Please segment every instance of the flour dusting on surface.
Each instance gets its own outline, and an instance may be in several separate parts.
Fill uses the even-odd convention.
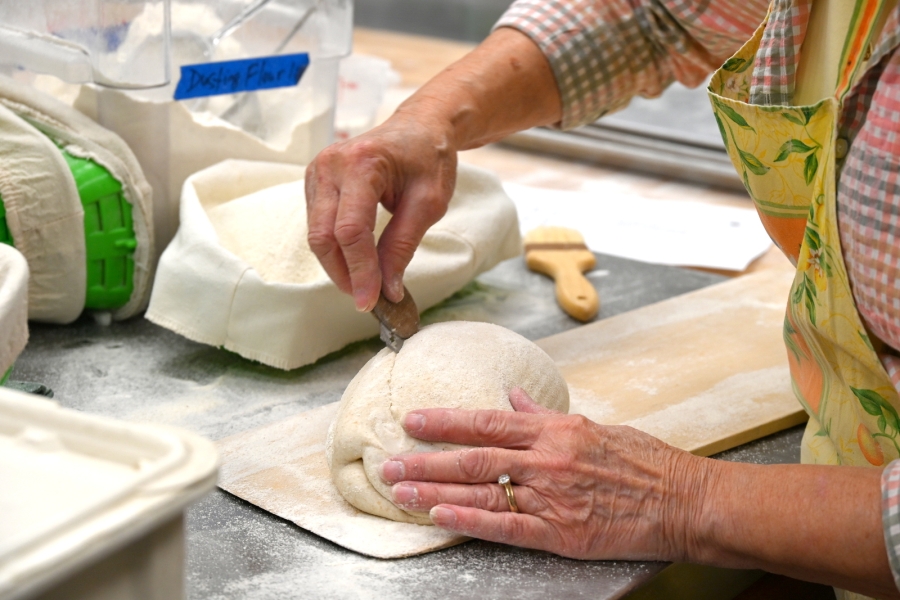
[[[683,437],[700,440],[713,440],[723,434],[723,427],[740,427],[745,421],[744,417],[756,416],[759,405],[782,399],[791,389],[789,372],[786,365],[733,375],[706,391],[660,410],[624,423],[677,446]]]

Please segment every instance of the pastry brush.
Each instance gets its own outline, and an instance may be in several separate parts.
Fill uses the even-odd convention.
[[[566,313],[581,321],[589,321],[597,314],[599,307],[599,299],[596,291],[583,274],[594,267],[596,263],[595,256],[587,247],[581,234],[575,230],[561,227],[538,227],[525,235],[525,260],[529,269],[549,276],[555,280],[557,301]]]

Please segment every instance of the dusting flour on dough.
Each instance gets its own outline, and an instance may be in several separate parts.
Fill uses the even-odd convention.
[[[514,387],[522,387],[538,403],[557,411],[568,412],[569,398],[567,385],[550,357],[534,343],[511,331],[493,324],[457,321],[430,325],[406,341],[398,354],[386,348],[367,363],[347,387],[326,442],[326,453],[336,488],[347,501],[361,511],[399,521],[428,525],[432,523],[425,513],[400,510],[390,500],[390,487],[381,480],[378,466],[392,455],[414,452],[428,452],[457,449],[454,445],[419,441],[406,434],[399,423],[409,411],[421,408],[445,408],[510,410],[509,391]]]

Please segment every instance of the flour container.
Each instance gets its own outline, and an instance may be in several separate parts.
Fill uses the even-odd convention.
[[[0,64],[8,69],[22,69],[35,73],[53,75],[65,82],[78,84],[92,82],[119,88],[141,88],[165,85],[170,79],[168,55],[170,30],[167,26],[171,0],[23,0],[0,0]],[[148,43],[140,57],[123,44],[134,23],[140,19],[153,24],[145,28],[143,35]]]
[[[157,248],[162,252],[178,227],[178,201],[184,181],[191,174],[226,159],[234,158],[305,164],[334,139],[334,123],[339,61],[350,52],[352,29],[352,0],[260,0],[188,1],[171,0],[170,83],[153,89],[125,90],[96,85],[82,87],[73,105],[122,137],[132,147],[153,189]],[[310,62],[296,86],[196,97],[178,101],[173,99],[183,72],[181,66],[271,57],[289,57],[306,53]],[[157,54],[157,42],[144,38],[144,32],[156,30],[156,14],[134,19],[120,47],[130,57]]]
[[[165,600],[184,597],[184,508],[215,486],[217,470],[217,454],[213,443],[187,432],[167,427],[126,423],[59,407],[53,402],[0,387],[0,599],[87,600]]]

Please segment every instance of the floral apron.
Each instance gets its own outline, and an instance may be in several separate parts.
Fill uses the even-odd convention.
[[[766,23],[762,24],[748,43],[715,73],[708,89],[714,113],[728,152],[754,202],[763,223],[775,243],[797,267],[784,322],[784,334],[794,392],[810,416],[801,449],[802,463],[881,466],[900,456],[900,398],[877,355],[854,302],[842,256],[836,212],[836,162],[847,152],[847,141],[837,137],[841,103],[865,63],[865,56],[881,6],[881,2],[858,2],[845,43],[835,94],[808,106],[771,106],[749,104],[751,71]]]
[[[768,18],[745,45],[714,74],[708,90],[714,113],[729,155],[741,177],[770,236],[797,268],[788,302],[783,329],[794,393],[810,416],[801,447],[802,463],[865,466],[881,466],[900,456],[900,399],[874,348],[854,302],[841,251],[836,208],[836,163],[847,151],[847,140],[837,138],[841,104],[864,65],[882,2],[858,2],[845,43],[834,95],[807,106],[752,105],[749,100],[751,73]],[[863,598],[857,595],[837,590],[839,598]]]

